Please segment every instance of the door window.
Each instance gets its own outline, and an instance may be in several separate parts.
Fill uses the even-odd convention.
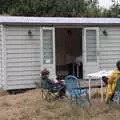
[[[96,62],[97,61],[96,48],[97,50],[96,45],[96,40],[97,42],[96,38],[97,40],[96,35],[96,30],[86,30],[86,53],[87,57],[86,55],[87,59],[87,62]]]
[[[43,32],[43,63],[46,64],[53,64],[53,34],[52,30],[48,30],[44,29]]]

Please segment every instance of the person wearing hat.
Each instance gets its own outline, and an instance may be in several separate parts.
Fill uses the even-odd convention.
[[[46,69],[45,69],[41,71],[41,87],[42,89],[46,89],[54,93],[57,92],[58,92],[59,97],[63,97],[65,94],[65,87],[64,83],[60,80],[57,82],[52,81],[54,80],[49,79],[49,76],[50,72]]]

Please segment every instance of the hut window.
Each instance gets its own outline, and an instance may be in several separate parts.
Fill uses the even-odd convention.
[[[46,64],[52,64],[53,62],[53,36],[52,32],[53,34],[52,30],[43,30],[43,63]]]
[[[87,56],[87,61],[90,62],[95,62],[97,60],[96,51],[96,30],[87,30],[86,33],[86,51],[87,49],[86,53],[87,51],[87,55],[86,58]]]

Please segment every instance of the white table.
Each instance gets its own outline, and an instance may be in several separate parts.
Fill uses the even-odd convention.
[[[103,102],[103,85],[102,76],[107,76],[111,75],[112,71],[113,70],[108,71],[104,70],[100,71],[99,71],[95,73],[88,74],[87,76],[89,79],[89,98],[91,101],[91,80],[93,79],[100,80],[101,86],[100,84],[101,87],[101,91],[100,89],[101,95],[101,102]]]
[[[89,76],[89,98],[91,101],[91,88],[92,90],[91,85],[91,80],[93,79],[100,80],[101,85],[99,86],[101,86],[100,89],[101,97],[101,101],[103,101],[103,83],[102,78],[97,78]]]

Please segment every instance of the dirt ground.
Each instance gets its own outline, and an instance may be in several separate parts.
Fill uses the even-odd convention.
[[[48,102],[43,100],[41,100],[41,94],[40,90],[30,90],[32,91],[27,91],[27,92],[15,95],[11,95],[4,93],[0,93],[0,120],[120,120],[120,105],[114,104],[109,105],[100,102],[100,99],[93,99],[92,102],[92,106],[90,107],[88,106],[84,109],[82,108],[78,105],[72,104],[74,105],[69,105],[66,100],[57,100],[52,102]]]

